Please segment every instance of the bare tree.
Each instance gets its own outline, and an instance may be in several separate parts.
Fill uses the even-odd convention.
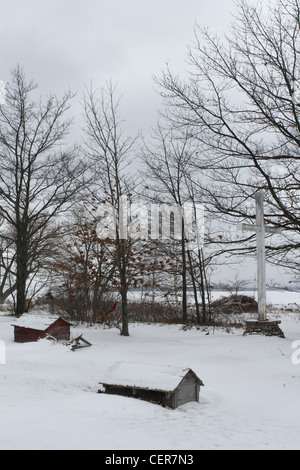
[[[181,132],[163,128],[161,124],[157,125],[151,144],[144,144],[142,151],[142,157],[146,165],[145,178],[145,183],[153,193],[151,200],[159,204],[167,203],[180,207],[180,220],[173,215],[173,221],[169,214],[168,220],[169,225],[179,224],[180,233],[178,239],[174,241],[174,235],[178,227],[174,227],[169,241],[159,240],[162,249],[164,244],[164,249],[177,262],[177,274],[181,279],[182,309],[182,315],[183,323],[187,322],[188,316],[188,288],[192,286],[195,300],[198,322],[201,322],[200,308],[198,301],[198,290],[200,286],[201,292],[203,319],[205,318],[206,304],[205,285],[206,279],[203,258],[203,251],[199,245],[196,256],[189,249],[189,232],[192,227],[186,227],[184,213],[184,206],[187,202],[192,206],[195,220],[197,215],[196,206],[200,202],[199,193],[195,194],[192,175],[193,169],[193,159],[195,151],[192,140],[189,135],[189,131]]]
[[[59,234],[58,218],[67,211],[77,194],[82,183],[81,179],[84,173],[84,168],[77,157],[77,152],[63,146],[72,120],[65,118],[72,96],[69,91],[60,100],[52,94],[44,100],[35,97],[36,85],[31,81],[27,81],[23,69],[18,66],[12,71],[11,82],[7,85],[6,102],[0,108],[0,216],[4,221],[7,229],[6,242],[12,246],[14,251],[16,294],[16,315],[22,315],[26,309],[26,296],[28,284],[33,276],[47,265],[50,256],[54,254]]]
[[[266,221],[284,229],[286,235],[281,237],[277,244],[268,244],[268,252],[283,264],[294,265],[295,256],[290,257],[300,246],[299,198],[300,90],[299,62],[300,56],[300,8],[298,0],[279,0],[275,2],[261,2],[257,6],[243,0],[238,3],[238,13],[231,32],[222,40],[204,28],[196,27],[194,43],[189,49],[190,77],[186,80],[182,80],[168,69],[159,81],[169,109],[169,117],[177,127],[190,128],[190,134],[197,142],[206,160],[206,184],[203,179],[201,185],[207,195],[206,204],[214,212],[223,215],[225,219],[234,218],[255,220],[253,197],[258,190],[264,190],[266,197]],[[249,242],[255,236],[242,240]],[[199,163],[195,157],[195,169]]]
[[[185,180],[190,156],[188,147],[190,141],[186,138],[181,141],[177,140],[171,131],[165,131],[160,124],[157,127],[153,141],[152,146],[144,144],[142,152],[142,157],[146,165],[146,182],[150,185],[155,195],[153,199],[157,204],[167,203],[176,205],[181,208],[188,198]],[[187,312],[188,308],[187,299],[187,256],[185,230],[183,217],[181,215],[180,222],[180,256],[177,252],[181,268],[180,269],[182,292],[182,316],[184,324],[187,320]],[[174,224],[179,223],[175,219]],[[171,222],[169,215],[169,225]]]
[[[134,282],[133,278],[134,274],[132,267],[134,256],[132,243],[130,239],[122,233],[122,224],[128,222],[121,220],[123,212],[121,205],[123,197],[131,197],[135,184],[129,175],[128,168],[131,162],[133,148],[136,139],[124,135],[122,128],[122,122],[119,109],[120,100],[116,98],[116,89],[110,82],[106,89],[102,89],[99,95],[91,89],[86,91],[84,98],[84,109],[86,144],[86,155],[90,162],[90,168],[94,175],[94,183],[91,187],[94,196],[101,204],[105,204],[111,208],[116,216],[111,228],[115,235],[108,242],[113,244],[115,250],[112,262],[116,264],[116,272],[118,276],[115,280],[115,285],[121,297],[122,311],[122,319],[121,336],[129,336],[128,295],[129,286]]]

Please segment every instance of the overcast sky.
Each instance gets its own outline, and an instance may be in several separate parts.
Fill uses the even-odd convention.
[[[193,29],[196,22],[208,26],[213,30],[221,33],[229,28],[236,9],[236,0],[45,0],[0,0],[0,33],[1,57],[0,80],[8,81],[11,69],[18,64],[23,65],[28,78],[33,78],[39,85],[40,92],[44,94],[50,91],[60,95],[69,88],[77,93],[72,109],[78,121],[81,110],[80,104],[84,87],[92,81],[95,86],[102,87],[111,79],[118,84],[118,92],[123,96],[121,104],[122,116],[127,122],[128,130],[133,134],[142,129],[147,136],[157,119],[157,112],[160,105],[160,99],[155,91],[153,76],[159,76],[167,63],[179,74],[185,71],[186,46],[193,40]]]
[[[179,73],[185,68],[186,47],[193,38],[193,29],[195,22],[212,26],[213,30],[219,31],[229,26],[231,21],[231,13],[235,11],[235,0],[56,0],[0,0],[1,11],[0,20],[1,66],[0,80],[7,81],[11,69],[18,63],[24,66],[28,78],[32,78],[39,84],[41,93],[52,91],[59,95],[69,88],[78,93],[73,106],[76,115],[80,111],[78,104],[82,96],[84,86],[92,80],[94,85],[101,87],[111,78],[114,83],[118,83],[118,91],[122,96],[122,115],[128,122],[130,133],[142,129],[147,133],[150,128],[156,121],[156,112],[160,105],[160,101],[154,89],[153,75],[159,75],[167,62]]]

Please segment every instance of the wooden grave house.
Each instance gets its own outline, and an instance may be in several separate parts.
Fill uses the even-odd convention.
[[[194,372],[189,368],[183,368],[165,367],[133,363],[117,362],[107,372],[100,383],[104,388],[104,393],[122,395],[120,396],[139,398],[171,408],[175,409],[179,406],[189,402],[199,402],[200,388],[205,385]],[[99,390],[100,394],[103,390]]]
[[[72,324],[60,317],[59,318],[51,316],[38,315],[32,314],[24,314],[15,321],[12,325],[14,328],[14,341],[18,343],[24,343],[35,342],[48,336],[49,336],[57,340],[61,340],[70,341],[70,329]]]

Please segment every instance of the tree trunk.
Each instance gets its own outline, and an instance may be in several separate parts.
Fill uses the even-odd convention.
[[[185,233],[184,221],[182,224],[182,241],[181,245],[182,257],[182,298],[182,315],[183,323],[186,323],[188,318],[187,311],[187,271],[186,254]]]
[[[206,288],[205,269],[203,257],[202,250],[199,250],[199,258],[200,278],[201,283],[200,287],[202,300],[202,320],[205,325],[205,323],[207,318],[206,311]]]
[[[117,235],[117,251],[118,265],[120,280],[120,286],[119,290],[121,297],[122,321],[121,336],[129,336],[128,308],[128,302],[127,295],[128,297],[127,270],[127,264],[126,257],[125,252],[126,254],[128,248],[127,244],[125,240],[120,240],[118,233]]]
[[[121,336],[129,336],[129,331],[128,312],[128,308],[127,289],[123,289],[121,293],[122,305],[122,323]]]
[[[200,310],[199,307],[198,294],[196,282],[195,275],[192,262],[192,258],[190,252],[188,252],[188,255],[190,267],[190,272],[192,281],[194,296],[195,303],[196,309],[197,322],[200,326],[201,322]]]
[[[16,286],[16,306],[15,313],[18,317],[22,315],[26,312],[26,287],[28,275],[27,272],[27,253],[25,245],[22,241],[17,241],[17,263]]]

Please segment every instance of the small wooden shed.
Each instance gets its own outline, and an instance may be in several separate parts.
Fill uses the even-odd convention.
[[[174,409],[188,402],[199,402],[200,387],[204,385],[197,375],[189,368],[183,368],[165,367],[133,363],[116,362],[108,371],[100,383],[104,388],[105,393],[137,398],[143,399],[149,401]]]
[[[15,342],[20,343],[36,342],[37,341],[44,338],[49,335],[58,340],[63,340],[70,341],[70,329],[72,324],[60,317],[59,318],[51,316],[38,315],[32,314],[24,314],[11,325],[14,326],[14,338]]]

